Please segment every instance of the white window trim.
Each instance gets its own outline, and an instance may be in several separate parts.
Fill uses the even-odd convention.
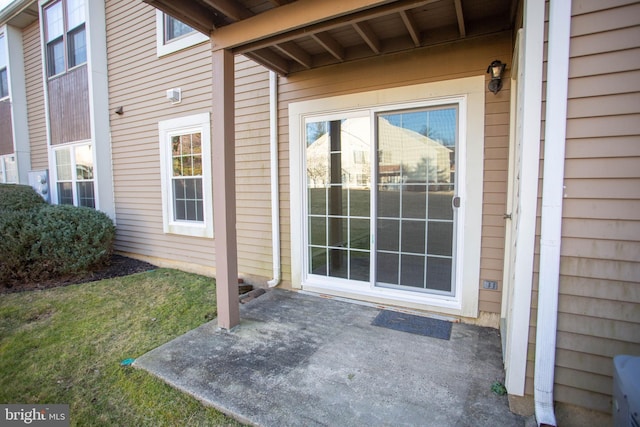
[[[291,216],[292,264],[292,287],[314,292],[319,292],[381,304],[398,305],[413,309],[426,310],[452,315],[476,318],[478,314],[481,236],[484,145],[484,75],[467,78],[373,91],[294,103],[289,104],[290,129],[291,213],[297,213]],[[465,209],[460,213],[458,233],[464,233],[464,246],[458,249],[456,264],[456,296],[441,296],[433,294],[421,294],[369,286],[347,291],[347,287],[340,285],[340,280],[315,281],[306,274],[305,221],[305,192],[304,184],[306,174],[304,145],[304,122],[306,117],[338,113],[349,114],[359,110],[374,112],[408,105],[430,105],[453,102],[459,103],[459,137],[467,142],[461,145],[462,150],[459,154],[466,162],[466,179],[461,178],[458,191]]]
[[[211,137],[210,116],[209,112],[165,120],[158,122],[159,135],[162,201],[163,217],[163,229],[165,233],[207,238],[213,238],[214,234],[213,225],[213,206],[211,147]],[[177,221],[173,220],[174,216],[173,207],[173,192],[171,183],[172,177],[172,156],[170,140],[172,136],[196,132],[201,132],[202,139],[203,197],[204,222]]]
[[[66,12],[67,0],[40,0],[41,35],[42,39],[44,60],[44,74],[46,79],[49,80],[56,78],[88,64],[90,56],[89,50],[88,29],[88,15],[90,12],[91,6],[90,2],[85,2],[85,19],[83,23],[71,29],[67,29]],[[63,47],[65,54],[65,63],[64,70],[56,74],[48,75],[49,60],[47,51],[48,43],[46,39],[47,30],[46,26],[45,9],[57,2],[61,2],[63,10]],[[68,33],[81,25],[85,25],[85,41],[87,51],[85,61],[73,66],[69,66],[68,51]]]
[[[191,47],[209,40],[208,36],[203,34],[196,30],[192,33],[178,38],[169,42],[165,43],[164,38],[164,14],[161,10],[156,10],[156,38],[157,56],[160,57]]]
[[[0,183],[11,184],[16,184],[19,182],[18,175],[16,154],[8,154],[0,156]],[[13,161],[16,165],[15,175],[12,177],[9,176],[6,166],[6,162],[8,159]]]
[[[92,181],[94,186],[94,201],[95,209],[99,210],[100,206],[97,187],[98,183],[98,178],[96,164],[96,159],[95,144],[90,140],[83,141],[66,144],[58,144],[50,147],[49,152],[50,176],[51,176],[50,183],[51,199],[53,204],[59,204],[58,197],[57,186],[58,182],[56,156],[56,151],[64,149],[73,149],[75,154],[75,148],[83,146],[91,146],[93,159],[93,180],[78,180],[76,173],[76,164],[75,155],[71,156],[72,178],[71,180],[73,189],[73,206],[79,206],[77,184],[80,181]]]
[[[5,59],[6,61],[7,82],[8,86],[8,94],[4,97],[0,96],[0,100],[5,100],[10,98],[11,94],[11,89],[9,65],[9,49],[7,37],[6,26],[0,26],[0,43],[4,44],[7,55]]]

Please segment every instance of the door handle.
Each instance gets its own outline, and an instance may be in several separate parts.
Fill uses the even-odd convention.
[[[460,206],[461,200],[459,196],[454,196],[452,199],[452,207],[455,208],[459,208]]]

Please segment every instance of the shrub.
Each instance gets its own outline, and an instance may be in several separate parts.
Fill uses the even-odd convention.
[[[43,198],[39,195],[31,187],[26,185],[4,184],[0,184],[0,211],[13,210],[27,210],[42,206],[46,203]]]
[[[58,205],[54,205],[41,209],[36,219],[36,226],[40,234],[40,240],[31,247],[30,258],[41,258],[41,266],[54,271],[59,275],[76,274],[89,271],[93,268],[105,264],[111,257],[115,235],[115,229],[111,220],[106,214],[90,208]]]
[[[13,210],[0,211],[0,283],[6,286],[10,286],[12,282],[29,280],[29,257],[31,246],[39,240],[39,233],[34,221],[36,213],[38,209],[11,211]]]
[[[115,236],[115,228],[110,218],[104,213],[88,208],[52,205],[46,205],[28,210],[5,211],[0,216],[0,282],[9,287],[13,283],[27,281],[37,282],[65,276],[74,276],[86,273],[108,262],[112,253]]]

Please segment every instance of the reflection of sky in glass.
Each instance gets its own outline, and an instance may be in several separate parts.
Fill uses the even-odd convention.
[[[414,131],[420,134],[424,135],[449,147],[455,146],[457,125],[457,108],[446,108],[432,110],[401,113],[396,112],[381,115],[393,125]],[[306,138],[307,146],[311,145],[315,141],[324,134],[328,132],[329,127],[327,122],[308,122],[306,126]]]
[[[0,35],[0,69],[1,69],[7,66],[6,51],[4,35]]]
[[[400,114],[396,113],[382,116],[393,125],[412,130],[421,134],[425,135],[434,140],[441,142],[446,146],[454,146],[455,142],[457,121],[456,118],[456,108],[441,109],[425,111],[411,112]]]
[[[6,7],[7,6],[15,0],[0,0],[0,11]]]
[[[79,146],[75,148],[77,179],[93,179],[93,161],[92,148],[89,144],[85,146]]]

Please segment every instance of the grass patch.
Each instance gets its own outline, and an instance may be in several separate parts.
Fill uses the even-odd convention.
[[[183,425],[187,426],[240,425],[217,411],[174,389],[144,371],[119,365],[122,360],[138,356],[216,317],[215,283],[213,279],[168,269],[159,270],[113,279],[40,291],[0,295],[0,403],[70,404],[71,425],[166,426]]]

